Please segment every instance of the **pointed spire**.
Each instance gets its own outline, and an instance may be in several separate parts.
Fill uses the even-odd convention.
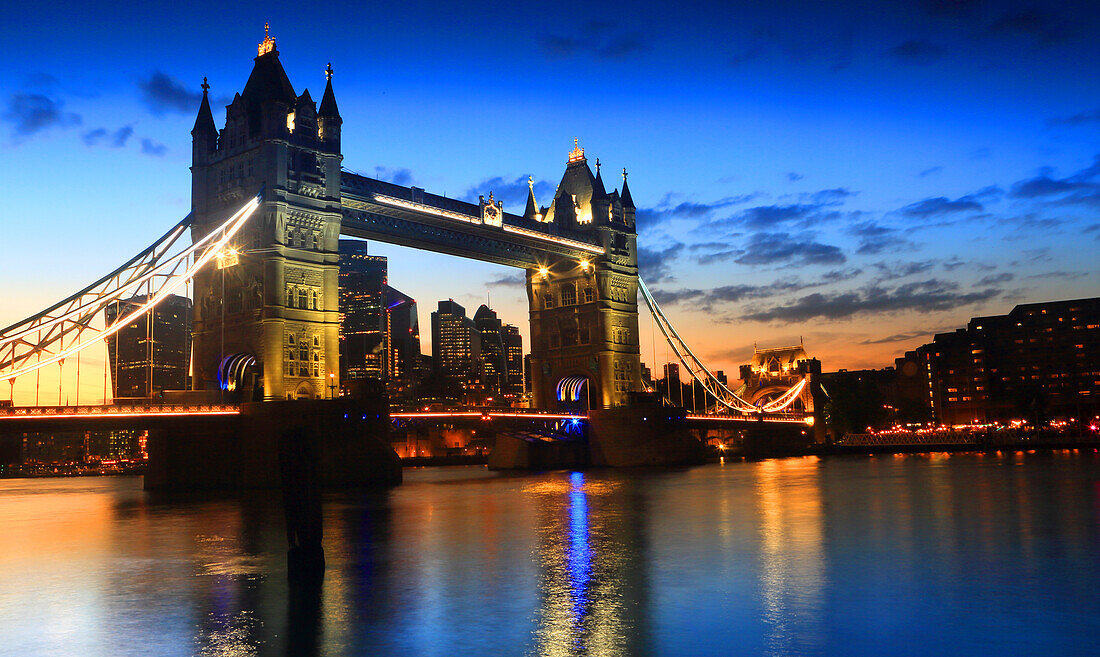
[[[533,188],[533,176],[529,176],[529,192],[523,218],[530,220],[537,221],[541,221],[541,216],[538,204],[536,200]]]
[[[627,171],[624,166],[622,173],[623,179],[623,186],[621,194],[621,201],[624,208],[636,209],[627,184]]]
[[[326,86],[319,109],[318,115],[322,117],[336,118],[340,117],[332,86],[333,69],[330,61],[327,66],[325,73],[327,81]]]
[[[602,178],[600,170],[601,168],[601,164],[598,157],[596,160],[596,174],[593,185],[593,198],[601,198],[606,196],[606,190]]]
[[[199,110],[192,132],[193,135],[197,132],[208,132],[214,134],[217,132],[209,104],[208,93],[209,85],[205,76],[201,87],[203,92]]]

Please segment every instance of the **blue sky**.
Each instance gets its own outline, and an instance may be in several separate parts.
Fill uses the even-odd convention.
[[[1002,314],[1018,303],[1096,295],[1100,246],[1100,88],[1098,78],[1100,11],[1095,4],[933,0],[904,3],[589,3],[466,5],[427,2],[338,5],[184,3],[129,7],[103,3],[39,3],[10,8],[0,31],[6,54],[0,74],[0,171],[8,191],[0,202],[0,324],[16,321],[111,269],[188,212],[190,133],[203,76],[223,103],[244,85],[267,20],[294,88],[319,98],[329,61],[344,122],[344,167],[459,198],[494,191],[512,211],[521,211],[527,174],[536,177],[540,201],[548,204],[574,137],[613,174],[627,166],[639,218],[644,273],[675,323],[713,367],[734,371],[753,347],[804,340],[826,369],[885,366],[901,353],[980,314]],[[473,309],[490,288],[502,317],[526,329],[526,305],[514,270],[380,245],[371,250],[391,257],[391,283],[419,300],[423,327],[436,299],[452,297]]]

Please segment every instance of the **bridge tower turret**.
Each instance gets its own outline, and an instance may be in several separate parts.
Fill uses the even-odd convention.
[[[598,159],[594,177],[582,149],[576,143],[550,206],[534,213],[537,220],[595,234],[605,253],[586,261],[557,260],[526,272],[532,336],[531,374],[536,407],[558,409],[569,402],[560,396],[579,395],[577,403],[599,409],[628,405],[632,393],[641,389],[637,293],[638,289],[637,247],[633,203],[624,183],[623,195],[605,190]],[[536,205],[532,191],[525,216]],[[575,382],[586,378],[588,391]]]
[[[193,381],[196,389],[221,385],[253,399],[326,398],[339,385],[338,306],[341,158],[339,131],[341,121],[332,90],[331,71],[319,112],[307,90],[297,96],[280,62],[274,39],[265,33],[245,87],[226,108],[226,123],[217,135],[205,91],[194,131],[192,186],[193,239],[199,239],[261,189],[265,192],[259,209],[238,236],[235,250],[195,278]],[[243,370],[250,356],[256,364]],[[218,372],[232,369],[233,375]]]

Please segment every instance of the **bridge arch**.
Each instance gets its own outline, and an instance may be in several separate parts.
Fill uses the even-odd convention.
[[[299,400],[316,399],[320,398],[315,387],[309,381],[301,381],[295,389],[293,398]]]

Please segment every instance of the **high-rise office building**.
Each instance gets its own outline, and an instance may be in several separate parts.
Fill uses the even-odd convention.
[[[390,391],[401,395],[411,392],[420,378],[420,368],[421,350],[416,300],[387,285],[385,289],[385,332],[386,374]]]
[[[387,259],[383,256],[370,256],[367,251],[367,241],[343,239],[339,241],[340,267],[339,275],[340,347],[341,380],[372,378],[384,379],[386,370],[386,333],[385,300],[387,281]]]
[[[508,388],[508,356],[505,345],[502,324],[496,312],[483,303],[474,314],[474,324],[480,335],[481,341],[481,352],[479,360],[481,381],[487,396],[498,400]]]
[[[524,392],[524,358],[522,340],[518,326],[505,323],[502,327],[502,332],[507,364],[507,383],[503,393],[507,395],[519,396]]]
[[[446,393],[468,400],[472,395],[468,392],[478,388],[480,384],[480,375],[481,337],[473,321],[467,317],[464,307],[452,300],[439,301],[437,311],[431,314],[433,361],[433,371],[442,381],[447,388]]]
[[[185,297],[170,295],[149,312],[134,318],[107,340],[112,391],[115,399],[153,398],[164,390],[184,390],[188,388],[188,375],[191,346],[191,300]],[[107,306],[106,311],[107,324],[113,325],[146,303],[147,296],[138,296]]]

